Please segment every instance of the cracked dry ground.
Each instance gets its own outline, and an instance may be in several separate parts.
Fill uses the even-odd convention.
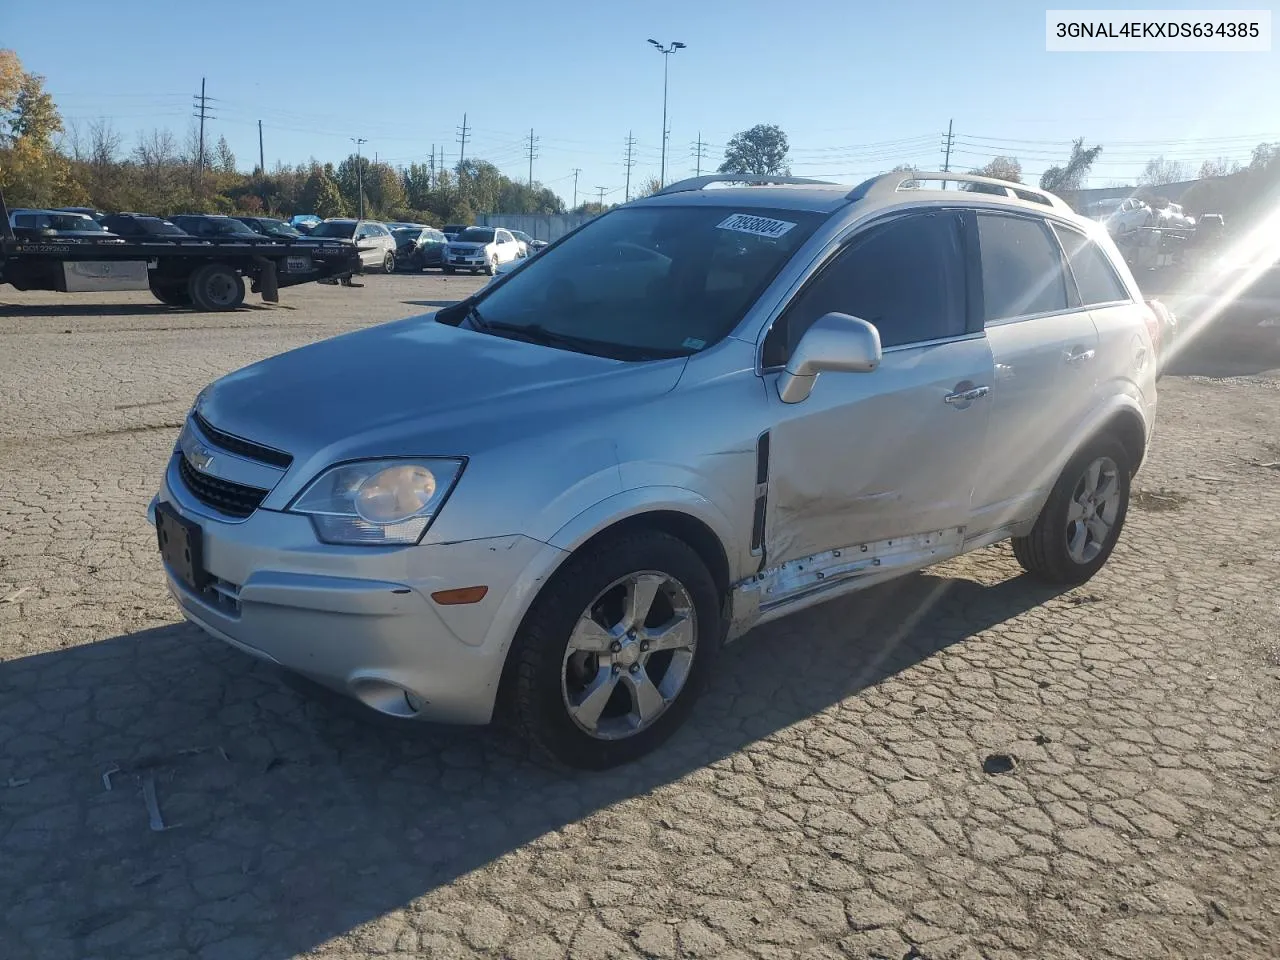
[[[0,958],[516,957],[854,957],[1121,958],[1275,956],[1280,937],[1280,822],[1277,801],[1280,471],[1262,465],[1280,460],[1280,380],[1166,378],[1157,439],[1135,487],[1143,491],[1112,561],[1091,584],[1061,594],[1027,582],[1002,546],[759,630],[727,650],[720,673],[686,729],[647,762],[602,776],[550,773],[492,731],[392,725],[305,689],[176,620],[143,513],[188,402],[207,379],[264,354],[468,293],[469,281],[372,277],[363,291],[315,287],[283,292],[287,308],[210,317],[158,309],[136,294],[76,299],[6,291],[0,326]],[[167,831],[151,831],[142,786],[153,786]],[[1012,756],[1011,772],[984,773],[990,754]]]

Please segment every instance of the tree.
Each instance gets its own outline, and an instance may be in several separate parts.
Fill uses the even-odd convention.
[[[1016,158],[1004,156],[997,156],[983,166],[969,171],[973,174],[1016,183],[1022,183],[1022,170],[1020,162]]]
[[[637,199],[653,195],[662,189],[662,185],[658,178],[651,176],[641,183],[633,195]]]
[[[1182,181],[1188,179],[1186,165],[1177,161],[1166,161],[1163,156],[1151,159],[1147,162],[1142,173],[1137,180],[1139,185],[1150,187],[1156,187]]]
[[[919,172],[919,168],[914,165],[905,163],[900,163],[889,170],[888,173],[908,173],[915,174]],[[900,182],[907,189],[915,189],[919,187],[919,182],[915,180],[904,180]]]
[[[236,158],[224,136],[219,136],[214,152],[215,156],[214,166],[219,173],[233,174],[236,172]]]
[[[736,134],[727,145],[723,162],[719,168],[719,173],[745,173],[763,175],[790,175],[790,168],[787,162],[789,147],[787,136],[779,126],[770,124],[758,124],[748,130]]]
[[[24,70],[15,52],[0,49],[0,185],[10,206],[47,206],[60,201],[62,197],[82,198],[83,191],[71,176],[71,162],[54,148],[54,137],[63,130],[62,121],[52,98],[44,89],[44,78]]]
[[[307,212],[313,212],[322,217],[346,216],[347,212],[346,203],[331,169],[313,163],[299,199],[302,209]]]
[[[1206,179],[1229,176],[1239,172],[1242,168],[1238,161],[1231,161],[1221,157],[1216,160],[1207,160],[1202,163],[1198,175],[1198,179]]]
[[[1098,144],[1087,149],[1083,146],[1085,138],[1081,137],[1073,141],[1071,154],[1065,166],[1052,166],[1041,175],[1040,188],[1055,192],[1072,192],[1080,190],[1087,179],[1090,168],[1104,149]]]

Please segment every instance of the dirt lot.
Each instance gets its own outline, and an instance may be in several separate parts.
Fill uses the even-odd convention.
[[[1163,382],[1158,432],[1122,542],[1104,573],[1083,588],[1059,594],[1023,580],[1005,545],[757,631],[727,651],[720,674],[690,725],[656,757],[610,775],[568,776],[545,771],[492,731],[392,725],[298,685],[176,620],[143,512],[196,390],[221,373],[297,344],[441,305],[475,288],[476,279],[372,276],[363,290],[313,286],[282,292],[283,306],[207,316],[161,308],[145,295],[74,297],[0,290],[0,958],[70,958],[502,957],[1041,958],[1274,957],[1280,934],[1280,372],[1254,356],[1201,352]],[[147,796],[154,796],[166,830],[150,829]]]

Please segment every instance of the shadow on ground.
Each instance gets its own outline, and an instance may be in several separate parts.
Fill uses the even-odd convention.
[[[0,663],[0,923],[28,946],[12,956],[194,956],[234,935],[240,955],[282,960],[317,946],[570,823],[690,774],[1053,597],[1056,592],[1023,577],[989,586],[922,573],[766,626],[726,650],[712,685],[686,727],[658,753],[630,767],[594,775],[557,772],[533,761],[509,738],[493,730],[392,723],[340,698],[302,692],[280,674],[185,625],[166,626],[66,650]],[[150,830],[143,787],[151,783],[165,830]]]
[[[81,304],[73,303],[59,304],[21,305],[0,303],[0,316],[48,317],[54,319],[62,319],[71,317],[156,316],[231,316],[243,311],[261,311],[273,309],[274,305],[259,304],[246,302],[235,310],[209,314],[187,307],[177,307],[160,304]]]

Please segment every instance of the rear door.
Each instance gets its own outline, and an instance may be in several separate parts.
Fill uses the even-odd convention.
[[[991,408],[992,358],[982,331],[970,318],[963,215],[952,211],[911,213],[869,226],[846,244],[795,297],[765,339],[763,364],[767,369],[783,366],[806,329],[827,312],[845,313],[871,322],[880,332],[884,358],[872,373],[821,373],[809,397],[796,404],[782,403],[772,382],[768,393],[776,414],[769,441],[769,473],[764,540],[767,566],[846,546],[880,550],[871,545],[911,537],[920,550],[958,548],[969,516],[973,484],[981,466]]]
[[[1033,517],[1048,488],[1056,481],[1056,465],[1093,400],[1098,380],[1098,335],[1088,311],[1080,305],[1068,276],[1064,256],[1048,223],[1041,217],[1010,212],[978,211],[974,221],[980,261],[977,279],[981,291],[982,317],[996,367],[987,455],[975,489],[975,535]]]

